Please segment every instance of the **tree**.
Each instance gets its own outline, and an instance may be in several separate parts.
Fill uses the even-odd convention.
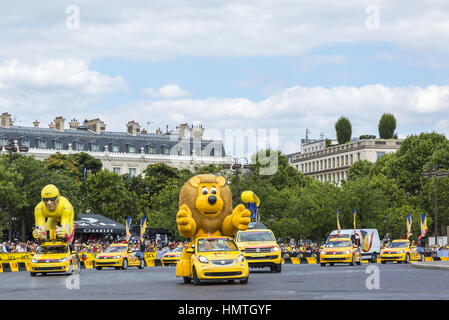
[[[388,113],[384,113],[381,118],[378,125],[379,137],[382,139],[390,139],[394,137],[394,132],[396,128],[396,120],[394,116],[392,114]]]
[[[336,133],[337,137],[338,144],[342,144],[347,142],[350,141],[352,133],[352,127],[350,122],[347,118],[342,116],[338,120],[335,124]]]

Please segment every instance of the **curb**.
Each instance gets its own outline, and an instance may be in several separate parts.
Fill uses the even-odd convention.
[[[446,264],[435,262],[412,262],[411,265],[416,268],[429,269],[430,269],[449,270],[449,264],[446,263]]]

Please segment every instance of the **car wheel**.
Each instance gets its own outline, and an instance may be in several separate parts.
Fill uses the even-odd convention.
[[[326,263],[320,263],[321,267],[325,267],[326,265]]]
[[[193,284],[196,285],[200,285],[200,280],[198,278],[195,268],[193,270]]]
[[[377,253],[373,253],[371,260],[372,263],[377,263]]]
[[[329,263],[330,266],[334,266],[334,263]]]
[[[96,267],[96,270],[102,270],[102,267]]]
[[[144,269],[145,265],[145,261],[146,260],[142,259],[140,260],[140,264],[138,268],[140,269]]]
[[[191,282],[191,278],[189,277],[183,277],[183,280],[185,284],[190,284]]]
[[[270,266],[271,272],[280,273],[282,270],[282,264],[278,264],[280,265],[276,265],[271,267]]]
[[[248,276],[247,278],[240,280],[240,284],[247,284],[248,282]]]
[[[36,273],[34,272],[30,272],[30,276],[32,277],[35,277],[36,275]]]
[[[381,261],[381,264],[385,264],[387,262],[385,261]]]
[[[127,259],[123,259],[122,268],[124,270],[126,270],[128,267],[128,263]]]

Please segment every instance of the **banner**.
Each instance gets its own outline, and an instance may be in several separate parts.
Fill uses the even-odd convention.
[[[411,232],[412,218],[410,214],[407,217],[407,240],[412,234]]]
[[[147,218],[148,217],[144,216],[141,218],[140,231],[140,241],[143,242],[144,240],[144,235],[146,230],[147,224]]]
[[[131,226],[131,222],[132,218],[131,217],[127,217],[126,222],[126,243],[127,241],[128,243],[131,238],[131,234],[130,230]]]
[[[341,210],[337,209],[337,227],[338,233],[336,234],[340,234],[340,229],[341,231],[339,220],[339,215],[340,211]]]
[[[420,224],[421,230],[421,237],[424,237],[426,234],[428,229],[427,226],[427,218],[425,212],[423,215],[422,213],[421,220],[421,226]]]

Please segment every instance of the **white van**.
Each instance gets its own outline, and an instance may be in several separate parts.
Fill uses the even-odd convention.
[[[381,246],[379,235],[377,229],[356,229],[356,233],[358,234],[358,238],[360,238],[360,247],[363,260],[369,260],[375,264],[380,254]],[[340,237],[344,235],[347,237],[351,238],[354,243],[355,238],[354,233],[354,229],[340,229]],[[327,240],[332,237],[338,235],[338,230],[333,230],[330,234]]]

